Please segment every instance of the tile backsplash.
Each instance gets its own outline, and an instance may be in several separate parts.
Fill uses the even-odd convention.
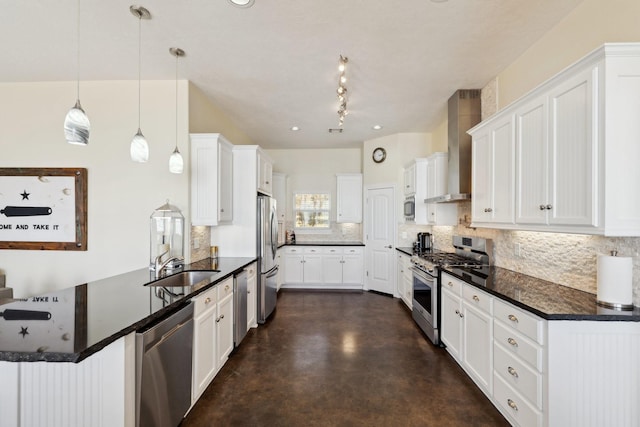
[[[296,238],[296,242],[315,241],[324,242],[351,241],[363,242],[362,224],[350,223],[342,223],[330,222],[330,229],[328,232],[308,233],[298,230],[295,231]],[[285,229],[290,231],[294,229],[294,221],[285,221]]]

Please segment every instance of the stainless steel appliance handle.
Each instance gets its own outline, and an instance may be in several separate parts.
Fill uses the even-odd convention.
[[[421,279],[425,281],[433,284],[436,280],[436,277],[430,275],[415,267],[411,267],[413,274],[417,276]]]
[[[264,277],[269,278],[276,276],[278,273],[279,267],[274,267],[276,268],[272,269],[270,273],[269,273]]]

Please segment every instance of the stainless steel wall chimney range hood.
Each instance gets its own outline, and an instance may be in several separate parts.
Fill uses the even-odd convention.
[[[479,89],[457,90],[448,101],[448,193],[441,196],[425,199],[424,203],[442,203],[463,201],[471,199],[471,136],[466,132],[481,121],[481,98]]]

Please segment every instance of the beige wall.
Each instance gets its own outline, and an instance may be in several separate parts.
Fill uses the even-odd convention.
[[[640,42],[640,0],[585,0],[564,19],[525,52],[502,72],[498,76],[498,107],[503,108],[560,71],[606,42]]]
[[[287,174],[287,220],[292,220],[291,214],[293,193],[297,191],[314,192],[331,192],[332,201],[336,201],[336,173],[362,173],[362,149],[355,149],[296,149],[266,150],[274,163],[273,171]],[[332,222],[336,219],[335,203],[332,203]]]
[[[232,143],[236,145],[251,145],[255,144],[241,129],[237,127],[223,111],[214,105],[210,101],[199,88],[192,83],[189,83],[189,133],[221,133]]]
[[[63,122],[67,111],[75,102],[75,82],[0,84],[0,134],[3,167],[82,167],[88,169],[88,251],[67,251],[0,250],[0,269],[6,273],[7,285],[13,287],[15,297],[25,297],[71,286],[147,266],[149,261],[149,216],[168,199],[183,211],[186,218],[189,214],[188,198],[189,174],[176,175],[168,172],[168,160],[175,144],[175,81],[142,81],[142,112],[141,127],[150,144],[150,160],[146,164],[133,163],[129,157],[129,144],[138,127],[138,98],[137,81],[81,82],[81,102],[91,121],[91,138],[88,146],[75,146],[66,143],[63,132]],[[179,92],[179,146],[188,165],[187,81],[181,81]]]

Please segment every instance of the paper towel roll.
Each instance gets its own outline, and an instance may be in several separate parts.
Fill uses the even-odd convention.
[[[632,294],[632,257],[623,257],[602,255],[598,255],[597,264],[597,303],[610,308],[629,309],[633,309]]]

